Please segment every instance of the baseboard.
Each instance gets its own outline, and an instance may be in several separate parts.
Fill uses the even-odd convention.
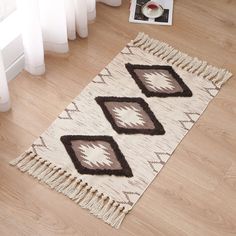
[[[15,60],[6,70],[6,77],[8,81],[12,80],[13,79],[23,70],[25,61],[24,58],[24,54],[23,54]]]
[[[18,16],[16,10],[0,23],[0,48],[7,79],[8,81],[12,79],[18,75],[24,67],[24,52],[22,38],[20,32],[20,30],[18,24]]]

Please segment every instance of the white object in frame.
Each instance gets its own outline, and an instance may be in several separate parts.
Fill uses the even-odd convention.
[[[147,20],[143,20],[135,19],[135,15],[137,3],[137,0],[132,0],[130,8],[130,13],[129,22],[133,23],[148,24],[165,25],[172,25],[173,7],[173,0],[153,0],[153,2],[155,2],[160,5],[165,9],[168,9],[169,11],[168,18],[168,22],[163,22],[155,21],[155,19],[150,18]]]

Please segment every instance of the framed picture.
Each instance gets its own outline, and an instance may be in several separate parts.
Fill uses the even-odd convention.
[[[172,25],[173,5],[173,0],[156,0],[152,1],[146,0],[132,0],[131,2],[129,22],[136,23],[154,24],[163,25]],[[153,16],[148,17],[148,14],[145,15],[145,8],[148,3],[150,8],[149,10],[152,11],[151,6],[155,6],[155,2],[161,9],[161,14],[157,14],[157,17]]]

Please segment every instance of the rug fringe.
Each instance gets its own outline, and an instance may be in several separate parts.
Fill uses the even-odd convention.
[[[149,36],[142,32],[138,34],[136,38],[132,42],[132,44],[142,49],[147,52],[151,53],[151,54],[159,57],[169,63],[196,75],[201,76],[209,80],[219,88],[232,76],[232,73],[224,69],[218,68],[208,64],[206,61],[199,60],[197,57],[193,57],[189,56],[185,53],[180,52],[179,50],[175,49],[166,43],[150,38]]]
[[[45,183],[58,192],[62,193],[67,196],[76,203],[80,205],[82,208],[87,209],[95,216],[115,228],[118,229],[130,209],[127,209],[119,203],[113,200],[109,197],[104,195],[104,193],[99,193],[98,190],[94,189],[82,180],[77,177],[73,176],[63,169],[58,167],[46,160],[40,157],[31,151],[27,151],[17,158],[10,162],[11,166],[15,166],[23,172],[26,172],[30,175],[37,179],[41,182]]]

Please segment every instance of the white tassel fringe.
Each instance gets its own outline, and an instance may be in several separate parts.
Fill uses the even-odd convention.
[[[202,61],[195,57],[191,57],[186,54],[179,51],[175,49],[166,43],[153,39],[144,33],[139,33],[135,39],[130,43],[134,46],[140,47],[143,50],[151,54],[159,57],[163,60],[170,64],[171,64],[196,75],[202,76],[206,79],[210,80],[216,87],[220,88],[233,74],[224,69],[220,69],[210,65],[206,61]]]
[[[119,228],[128,211],[120,204],[94,189],[86,183],[81,180],[49,162],[38,156],[31,151],[27,151],[17,158],[10,162],[11,165],[15,166],[23,172],[26,172],[32,176],[40,181],[45,183],[57,191],[62,193],[67,196],[72,200],[83,208],[88,209],[90,213],[106,222],[108,224],[117,229]]]

